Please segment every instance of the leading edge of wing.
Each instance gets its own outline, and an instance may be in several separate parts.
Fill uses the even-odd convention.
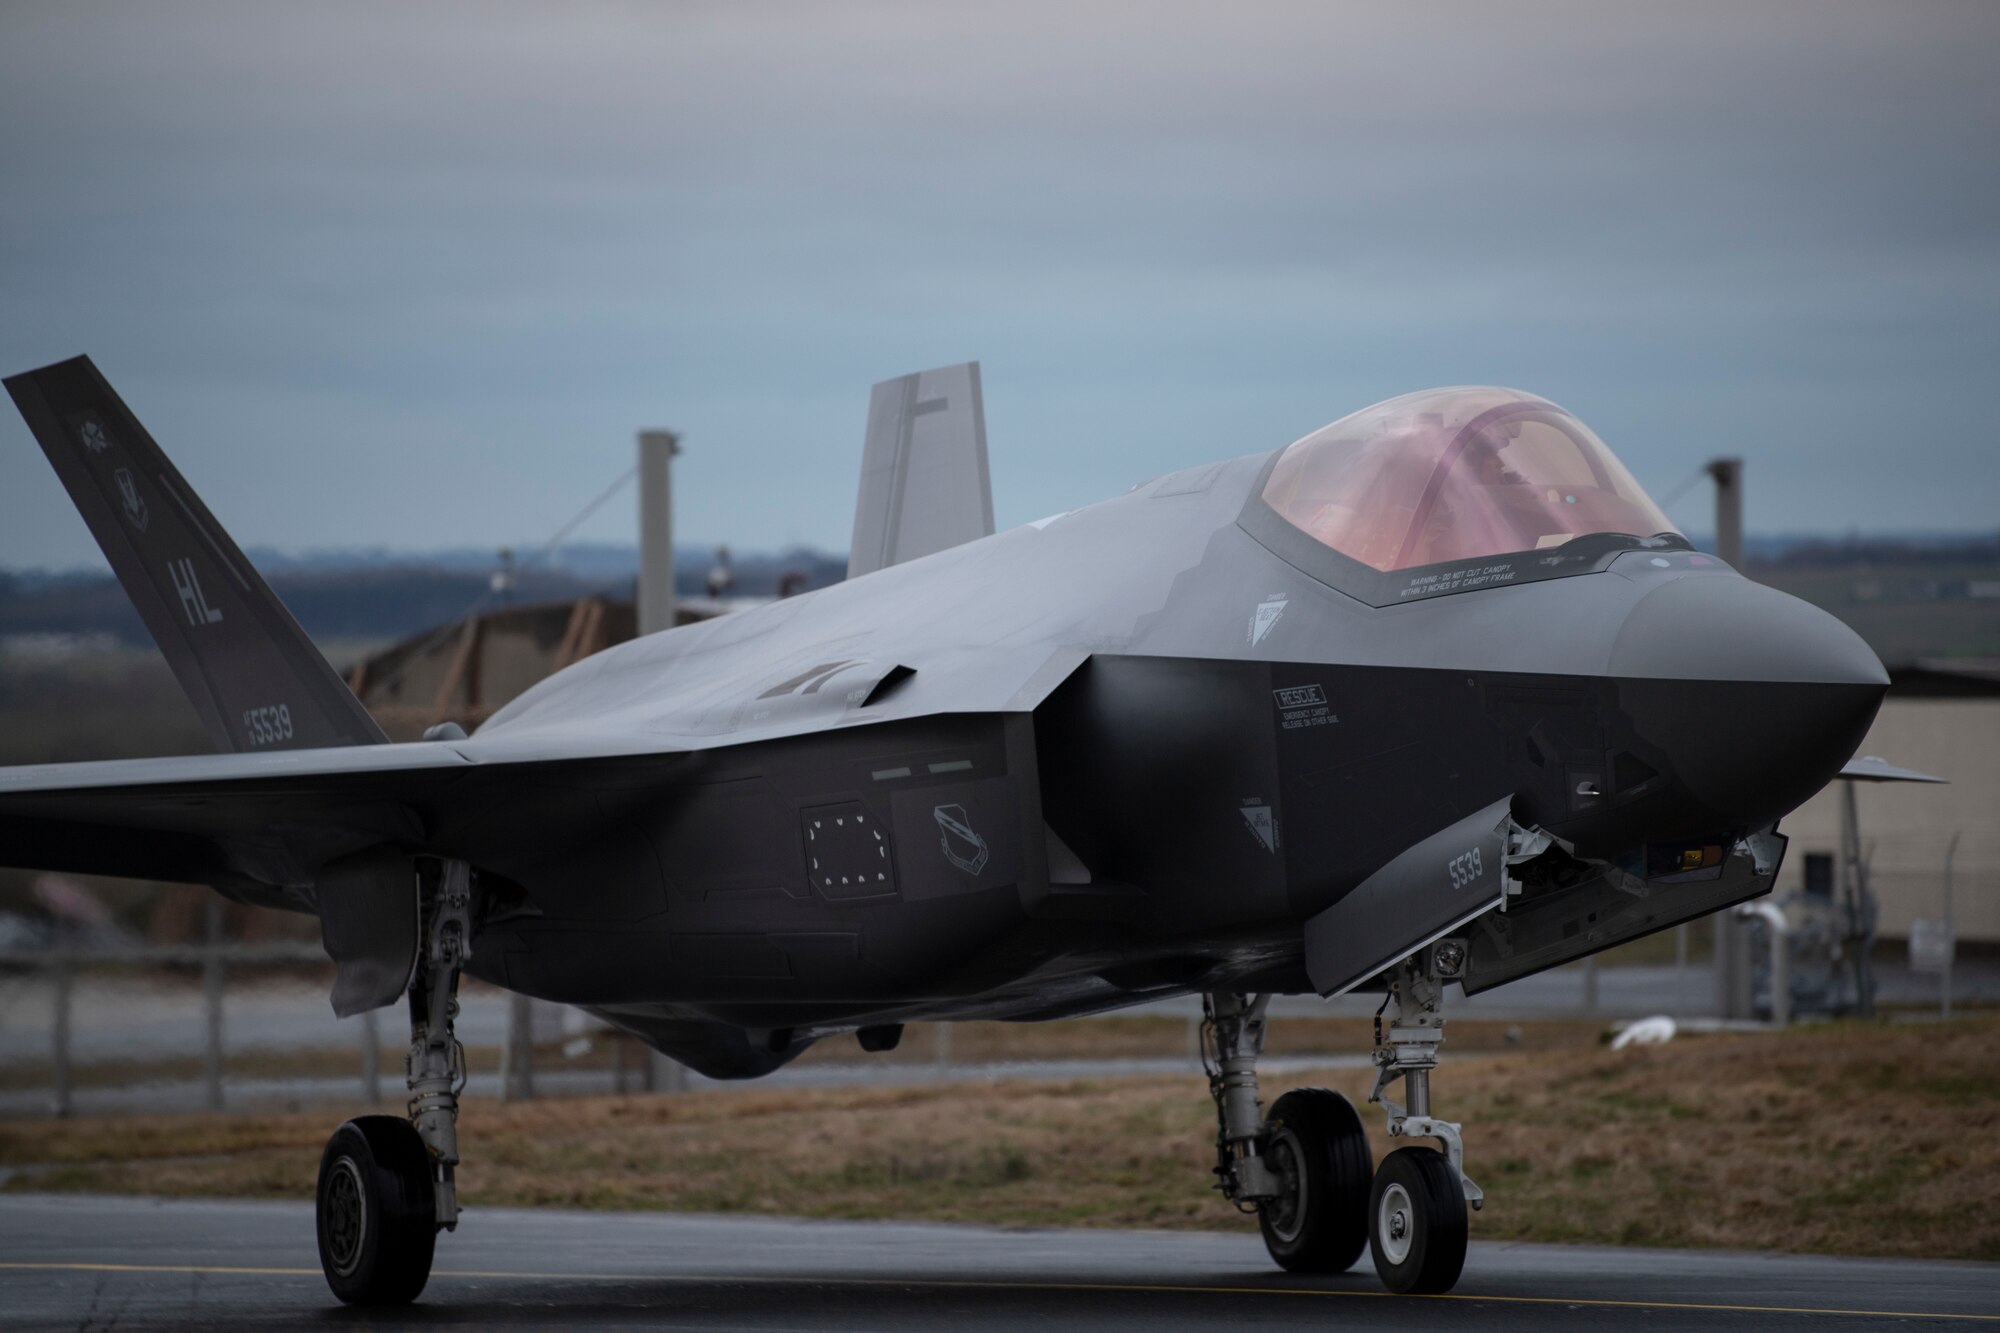
[[[361,747],[348,746],[282,751],[94,761],[0,767],[0,800],[8,796],[97,789],[176,787],[214,783],[269,781],[473,767],[478,762],[448,743],[420,742]]]
[[[83,790],[178,788],[212,784],[271,783],[274,787],[301,780],[446,771],[466,772],[513,764],[543,764],[681,755],[687,747],[626,735],[585,734],[565,738],[539,733],[522,737],[395,743],[363,747],[346,746],[286,751],[98,761],[0,767],[0,797]]]

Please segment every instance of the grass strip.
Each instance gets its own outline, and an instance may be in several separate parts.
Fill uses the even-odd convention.
[[[1434,1082],[1437,1112],[1465,1121],[1469,1171],[1487,1190],[1487,1208],[1472,1219],[1474,1237],[2000,1260],[2000,1019],[1982,1014],[1946,1025],[1836,1023],[1770,1034],[1693,1037],[1621,1052],[1576,1043],[1490,1055],[1452,1048]],[[469,1101],[462,1119],[462,1192],[469,1204],[660,1209],[1013,1224],[1228,1229],[1250,1225],[1208,1188],[1214,1119],[1199,1076],[799,1089],[733,1088],[666,1097],[597,1097],[510,1104]],[[341,1111],[0,1121],[0,1167],[14,1167],[5,1189],[310,1198],[319,1150]],[[1360,1101],[1371,1076],[1351,1068],[1269,1082],[1266,1102],[1292,1083],[1331,1085]],[[1377,1133],[1377,1157],[1394,1146]]]

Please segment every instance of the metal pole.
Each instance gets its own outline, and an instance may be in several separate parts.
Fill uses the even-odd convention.
[[[1746,1019],[1753,1016],[1750,956],[1747,922],[1726,910],[1710,915],[1713,937],[1712,966],[1715,985],[1715,1005],[1718,1016],[1727,1019]]]
[[[59,1117],[67,1116],[72,1110],[71,1023],[75,963],[72,955],[66,949],[57,953],[53,958],[54,1006],[52,1040],[52,1113]]]
[[[1715,552],[1719,558],[1740,572],[1743,562],[1743,498],[1742,479],[1743,459],[1734,457],[1722,457],[1709,460],[1705,469],[1715,484],[1716,515]]]
[[[1955,830],[1948,844],[1943,881],[1943,921],[1947,948],[1941,972],[1941,1019],[1948,1022],[1952,1015],[1952,998],[1953,966],[1955,955],[1955,931],[1953,911],[1953,862],[1961,830]]]
[[[673,627],[675,619],[671,489],[671,459],[679,453],[678,436],[672,431],[650,430],[638,434],[638,458],[640,561],[637,596],[638,633],[642,636]]]
[[[205,1101],[208,1111],[220,1111],[223,1107],[223,1021],[224,963],[222,951],[223,903],[221,897],[211,895],[206,905],[203,962],[205,1025]]]
[[[1712,915],[1715,1000],[1718,1015],[1730,1019],[1751,1018],[1750,958],[1746,922],[1725,911]],[[1742,458],[1720,457],[1709,460],[1705,469],[1715,486],[1715,555],[1740,573],[1744,564]]]
[[[1788,1026],[1790,1018],[1789,942],[1786,933],[1774,927],[1771,931],[1769,972],[1771,991],[1771,1016],[1773,1024],[1780,1027]]]
[[[1791,1003],[1789,970],[1790,952],[1787,926],[1781,910],[1771,903],[1771,910],[1769,922],[1769,973],[1771,1022],[1780,1028],[1789,1025]]]
[[[362,1096],[368,1105],[379,1105],[381,1101],[380,1084],[380,1040],[378,1011],[371,1009],[362,1014]]]
[[[936,1066],[941,1069],[949,1067],[952,1062],[952,1035],[950,1022],[939,1021],[934,1024],[935,1036],[934,1058]]]
[[[1854,779],[1841,779],[1841,840],[1845,870],[1845,898],[1848,914],[1849,949],[1856,986],[1857,1013],[1863,1018],[1875,1017],[1874,981],[1869,953],[1873,940],[1867,922],[1867,890],[1862,863],[1858,826],[1858,811]]]
[[[527,995],[513,994],[510,998],[506,1076],[503,1082],[505,1100],[514,1101],[531,1100],[534,1096],[533,1073],[533,1016],[531,999]]]

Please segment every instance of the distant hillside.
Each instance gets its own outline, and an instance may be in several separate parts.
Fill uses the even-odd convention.
[[[2000,562],[2000,530],[1977,532],[1837,534],[1805,533],[1745,536],[1745,562],[1754,570],[1763,566],[1788,567],[1835,564],[1904,564],[1943,561]],[[1712,535],[1689,533],[1690,540],[1703,551],[1714,551]]]
[[[251,558],[307,632],[320,641],[396,639],[454,620],[476,605],[491,606],[501,601],[491,582],[500,565],[495,552],[450,551],[418,555],[377,552],[338,552],[289,557],[253,550]],[[0,640],[22,635],[107,636],[133,646],[151,643],[122,589],[109,573],[0,572]],[[635,548],[590,545],[562,548],[556,559],[518,572],[509,599],[518,602],[559,600],[597,593],[631,596],[637,567]],[[731,595],[774,596],[786,574],[801,575],[808,590],[844,579],[846,558],[803,549],[774,554],[752,553],[731,558]],[[716,560],[713,549],[688,548],[676,552],[676,587],[685,596],[703,595]]]

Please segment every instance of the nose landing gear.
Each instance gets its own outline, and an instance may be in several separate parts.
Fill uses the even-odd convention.
[[[455,1188],[457,1099],[464,1086],[464,1057],[454,1031],[459,976],[470,951],[472,896],[471,867],[460,861],[444,861],[436,875],[419,876],[423,941],[408,997],[412,1037],[406,1068],[411,1097],[408,1118],[366,1115],[344,1123],[328,1141],[319,1170],[316,1211],[319,1252],[328,1285],[342,1302],[360,1305],[404,1304],[416,1299],[428,1281],[438,1231],[455,1229],[459,1214]]]
[[[1369,1146],[1356,1107],[1338,1092],[1321,1088],[1294,1089],[1279,1097],[1265,1116],[1258,1103],[1256,1065],[1263,1046],[1268,995],[1205,994],[1202,1055],[1218,1117],[1216,1187],[1243,1211],[1255,1211],[1268,1252],[1280,1266],[1297,1273],[1346,1272],[1368,1248],[1384,1285],[1399,1293],[1448,1292],[1461,1274],[1468,1241],[1467,1205],[1480,1208],[1484,1193],[1463,1174],[1460,1125],[1431,1118],[1428,1080],[1442,1037],[1440,1006],[1444,987],[1464,966],[1463,944],[1446,940],[1396,964],[1375,1031],[1377,1076],[1369,1101],[1384,1106],[1390,1136],[1435,1138],[1444,1149],[1413,1145],[1390,1152],[1371,1176]],[[1386,1097],[1386,1089],[1404,1079],[1408,1109]]]
[[[1385,1285],[1400,1293],[1441,1293],[1453,1287],[1462,1270],[1468,1239],[1467,1203],[1475,1210],[1483,1205],[1483,1191],[1463,1174],[1460,1125],[1431,1118],[1429,1072],[1436,1067],[1444,1022],[1440,1012],[1444,987],[1463,967],[1465,951],[1461,942],[1447,940],[1399,962],[1391,972],[1388,992],[1375,1022],[1377,1076],[1369,1101],[1384,1106],[1390,1137],[1435,1137],[1445,1149],[1411,1146],[1388,1154],[1376,1172],[1369,1194],[1370,1243],[1375,1265]],[[1398,1078],[1404,1080],[1409,1109],[1386,1097],[1387,1090]]]

